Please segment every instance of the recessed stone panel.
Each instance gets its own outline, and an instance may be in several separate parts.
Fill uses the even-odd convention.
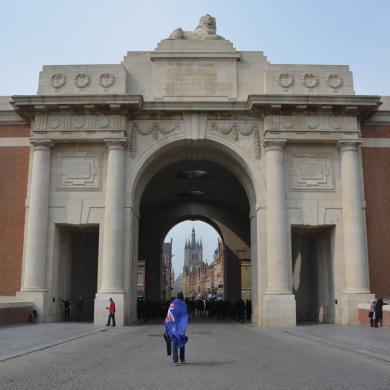
[[[60,154],[60,161],[57,185],[57,190],[63,191],[66,190],[70,191],[81,190],[86,191],[97,190],[101,190],[101,182],[102,174],[101,176],[102,154],[78,153],[72,154]]]
[[[156,60],[153,66],[153,82],[156,97],[236,97],[237,93],[236,59],[228,59],[214,60],[210,59],[202,60],[186,60],[180,59],[174,60]]]
[[[335,188],[334,183],[334,173],[332,157],[331,155],[289,155],[289,191],[334,191]]]

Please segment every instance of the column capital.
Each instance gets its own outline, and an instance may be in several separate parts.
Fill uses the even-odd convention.
[[[47,140],[41,139],[43,140],[30,139],[30,143],[31,147],[35,150],[46,150],[51,149],[54,145],[54,143],[50,140],[45,139]]]
[[[341,140],[338,142],[338,146],[341,152],[348,151],[357,151],[362,142],[361,140]]]
[[[110,139],[105,139],[104,141],[109,150],[124,150],[127,144],[127,139],[125,138],[108,138]]]
[[[272,150],[283,150],[284,147],[287,142],[287,140],[285,139],[267,139],[263,141],[264,147],[264,148],[266,152]]]

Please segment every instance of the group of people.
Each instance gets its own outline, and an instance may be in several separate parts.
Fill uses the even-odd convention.
[[[250,321],[252,312],[250,299],[245,301],[241,299],[235,302],[227,300],[217,300],[213,299],[207,300],[198,300],[185,298],[185,302],[188,308],[188,312],[191,318],[203,318],[201,317],[217,318],[223,320],[229,318],[241,322]],[[174,299],[166,301],[165,299],[158,302],[154,302],[140,298],[137,301],[137,318],[139,322],[145,322],[155,318],[164,318],[166,314],[170,304]]]
[[[383,298],[378,298],[377,300],[372,302],[370,308],[369,316],[370,320],[370,323],[371,327],[375,327],[382,326],[383,316],[383,305],[384,305],[388,304],[383,301]]]
[[[115,303],[112,298],[109,298],[108,306],[106,308],[109,314],[106,326],[110,326],[112,322],[112,326],[116,326],[115,317],[115,313],[116,309],[115,307]],[[71,308],[72,310],[71,302],[69,298],[65,299],[60,298],[63,305],[63,320],[66,322],[71,320]],[[76,304],[76,309],[77,311],[76,316],[78,321],[81,321],[83,319],[85,303],[83,297],[80,297]]]

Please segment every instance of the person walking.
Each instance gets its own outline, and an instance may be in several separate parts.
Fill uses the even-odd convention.
[[[109,311],[109,313],[108,318],[106,326],[110,326],[112,320],[112,326],[114,327],[116,326],[115,317],[115,312],[116,310],[115,303],[112,298],[109,298],[109,306],[105,308]]]
[[[172,356],[174,365],[179,366],[179,356],[180,358],[180,362],[181,364],[185,363],[185,345],[189,339],[185,334],[188,321],[188,309],[186,304],[184,301],[184,297],[182,292],[179,292],[176,299],[170,304],[164,323],[166,332],[168,336],[172,343]]]
[[[70,321],[70,314],[71,306],[69,298],[65,300],[61,299],[62,304],[63,302],[64,308],[64,321]]]

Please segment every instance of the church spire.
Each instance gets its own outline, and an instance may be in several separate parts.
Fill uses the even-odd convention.
[[[193,248],[194,248],[196,244],[195,235],[195,230],[193,226],[192,233],[192,238],[191,243]]]

